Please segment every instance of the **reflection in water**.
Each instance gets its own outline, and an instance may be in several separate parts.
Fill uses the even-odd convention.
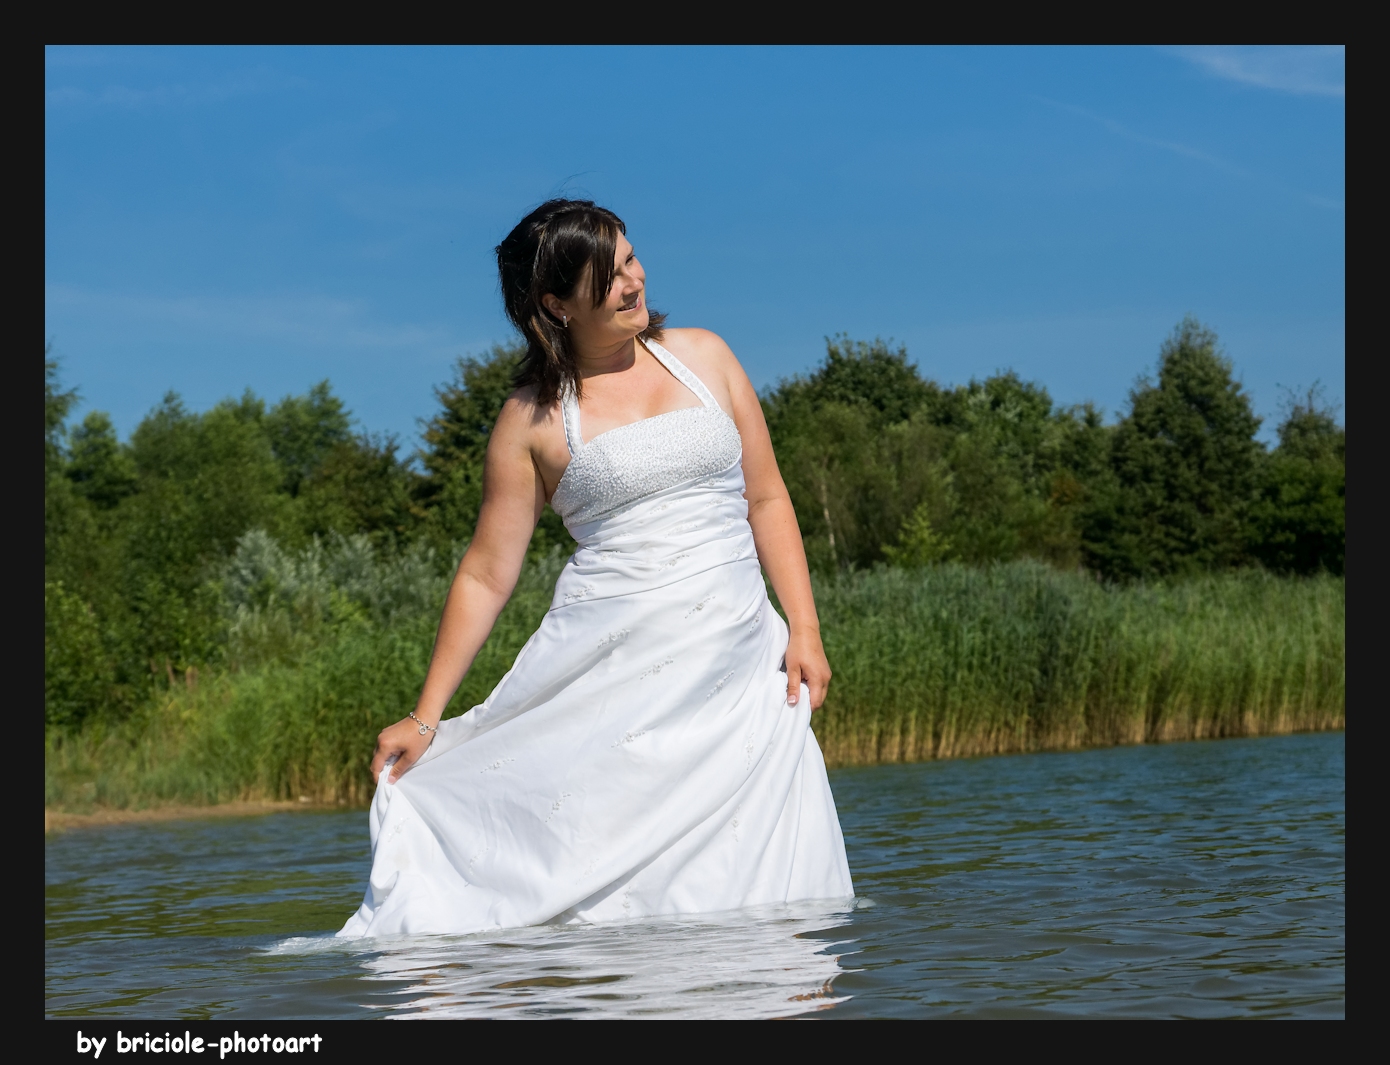
[[[674,1016],[761,1017],[1102,1016],[1187,1017],[1340,1016],[1344,1013],[1344,736],[1339,733],[1006,757],[837,771],[831,776],[859,901],[836,909],[835,904],[595,926],[545,927],[463,937],[338,941],[331,937],[363,895],[368,837],[363,812],[299,813],[74,831],[49,838],[46,847],[46,1012],[51,1016],[249,1019],[470,1016]]]
[[[372,978],[406,983],[395,991],[394,1015],[410,1017],[481,1017],[513,1010],[513,1015],[658,1018],[776,1018],[827,1008],[839,1002],[831,985],[842,969],[824,941],[807,935],[846,924],[854,902],[758,908],[736,913],[677,917],[589,926],[546,926],[454,937],[413,937],[379,941],[361,963]],[[315,937],[291,939],[270,949],[276,955],[332,950],[362,956],[362,944]]]

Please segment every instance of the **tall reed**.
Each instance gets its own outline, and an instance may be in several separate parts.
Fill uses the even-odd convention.
[[[855,764],[1343,727],[1345,714],[1344,583],[1336,578],[1281,579],[1254,572],[1213,576],[1173,585],[1111,587],[1037,564],[1017,563],[980,569],[953,566],[854,573],[815,583],[825,641],[835,675],[829,699],[812,723],[830,764]],[[279,656],[265,652],[288,621],[239,607],[234,626],[244,652],[235,667],[170,690],[122,726],[48,737],[46,798],[49,805],[70,808],[305,796],[316,801],[362,803],[370,796],[369,762],[376,733],[412,706],[427,665],[444,582],[419,579],[414,600],[383,607],[366,592],[330,596],[306,578],[299,562],[300,585],[319,589],[290,610],[298,618],[312,613],[303,602],[326,602],[320,615],[335,618],[309,648]],[[485,698],[546,612],[561,559],[554,556],[527,565],[520,584],[448,712],[460,713]],[[363,588],[401,585],[400,573],[355,578]]]
[[[982,569],[946,566],[919,571],[879,570],[818,583],[817,594],[826,646],[835,674],[829,698],[813,723],[829,763],[838,764],[908,761],[991,753],[1342,728],[1345,714],[1344,583],[1338,578],[1281,579],[1257,572],[1216,575],[1176,584],[1116,588],[1037,564],[1019,563]]]

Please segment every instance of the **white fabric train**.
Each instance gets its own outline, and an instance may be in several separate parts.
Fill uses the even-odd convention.
[[[485,703],[443,723],[428,753],[393,786],[383,772],[370,812],[373,867],[365,899],[338,936],[472,932],[490,928],[727,910],[762,904],[853,896],[843,840],[820,749],[809,727],[809,696],[804,686],[796,706],[785,703],[787,627],[768,602],[747,516],[738,432],[700,380],[660,345],[647,346],[702,403],[603,433],[584,445],[572,396],[561,403],[573,457],[554,499],[579,547],[559,577],[549,613]]]

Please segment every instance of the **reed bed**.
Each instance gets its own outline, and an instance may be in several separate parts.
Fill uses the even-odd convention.
[[[1113,587],[1037,564],[1020,563],[983,569],[946,566],[915,573],[889,569],[840,577],[816,588],[826,645],[835,675],[827,703],[813,723],[829,764],[844,765],[1341,728],[1345,719],[1344,582],[1338,578],[1279,578],[1256,572],[1214,575],[1177,584]]]
[[[948,565],[913,571],[880,569],[815,582],[824,635],[835,675],[827,705],[812,720],[829,765],[855,765],[1077,747],[1343,728],[1345,715],[1344,584],[1338,577],[1278,578],[1255,572],[1212,576],[1172,585],[1112,587],[1033,563],[1014,563],[980,570]],[[52,808],[122,807],[264,799],[360,804],[370,797],[369,762],[376,733],[412,705],[427,666],[443,581],[419,597],[417,609],[392,613],[388,622],[351,614],[319,642],[293,656],[233,668],[170,689],[137,716],[121,724],[47,738],[46,803]],[[553,556],[531,564],[449,711],[456,714],[481,701],[506,670],[547,609],[560,560]]]

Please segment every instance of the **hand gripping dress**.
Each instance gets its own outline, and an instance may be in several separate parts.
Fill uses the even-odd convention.
[[[429,751],[393,786],[383,772],[370,811],[372,870],[363,904],[338,934],[343,937],[463,932],[555,922],[572,923],[727,910],[762,904],[851,897],[853,890],[840,827],[820,749],[810,729],[809,692],[789,707],[783,668],[789,630],[768,601],[747,515],[739,432],[698,377],[660,345],[646,346],[702,402],[581,440],[578,404],[571,393],[560,401],[571,459],[552,501],[579,546],[557,581],[551,609],[487,700],[459,717],[443,721]]]

